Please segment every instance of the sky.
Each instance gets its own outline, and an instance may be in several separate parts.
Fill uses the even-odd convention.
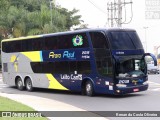
[[[136,30],[143,44],[144,48],[147,46],[147,50],[145,49],[146,53],[147,52],[154,53],[153,48],[155,46],[160,46],[160,0],[132,0],[133,4],[132,3],[133,15],[132,21],[128,24],[123,24],[122,27],[127,28],[132,28]],[[82,17],[81,19],[85,21],[84,22],[86,25],[87,23],[89,28],[106,27],[110,27],[108,24],[107,17],[108,19],[107,10],[107,3],[113,2],[114,0],[59,0],[55,0],[57,5],[61,5],[60,6],[68,9],[69,10],[73,10],[71,9],[75,8],[79,10],[78,14],[83,16]],[[130,5],[126,5],[126,20],[129,21],[131,17],[131,9]],[[152,13],[149,17],[152,16],[152,19],[146,19],[146,17],[145,16],[148,11]],[[124,18],[125,9],[123,9],[123,13],[122,14],[124,20],[125,16]],[[153,15],[158,18],[157,19],[153,18],[152,14]],[[130,0],[125,0],[127,2],[130,2]],[[160,49],[158,52],[160,53]],[[115,0],[115,1],[119,1],[117,0]],[[121,1],[125,1],[123,0],[121,0]]]

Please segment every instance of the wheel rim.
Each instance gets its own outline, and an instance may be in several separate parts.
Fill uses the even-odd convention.
[[[91,84],[87,84],[86,87],[86,92],[89,93],[90,93],[92,88]]]
[[[19,88],[23,85],[21,80],[19,80],[17,84],[18,85],[18,89]]]
[[[27,88],[29,91],[32,87],[32,85],[31,81],[27,81]]]

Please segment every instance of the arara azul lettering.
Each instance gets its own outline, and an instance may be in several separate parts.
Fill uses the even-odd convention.
[[[75,52],[64,51],[63,55],[63,59],[64,58],[74,59],[75,57]]]
[[[49,58],[62,58],[75,59],[75,52],[64,51],[61,55],[61,53],[49,52]]]
[[[61,58],[61,54],[55,54],[54,52],[50,52],[49,54],[49,58]]]

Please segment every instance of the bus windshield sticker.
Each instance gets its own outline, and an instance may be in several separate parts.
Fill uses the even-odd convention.
[[[83,45],[83,39],[81,35],[77,35],[73,37],[72,41],[74,46],[79,46]]]

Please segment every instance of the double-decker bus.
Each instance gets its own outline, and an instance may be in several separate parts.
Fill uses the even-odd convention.
[[[2,41],[2,68],[3,82],[11,86],[16,86],[20,90],[26,89],[31,92],[35,88],[45,88],[62,90],[82,92],[82,93],[92,97],[95,93],[106,94],[114,94],[118,95],[148,90],[147,66],[144,58],[147,54],[152,57],[156,66],[157,62],[155,56],[149,53],[144,53],[144,50],[140,40],[135,30],[131,29],[121,29],[117,28],[113,29],[102,29],[89,29],[66,32],[55,33],[39,35],[27,37],[16,38],[10,39],[6,39]]]

